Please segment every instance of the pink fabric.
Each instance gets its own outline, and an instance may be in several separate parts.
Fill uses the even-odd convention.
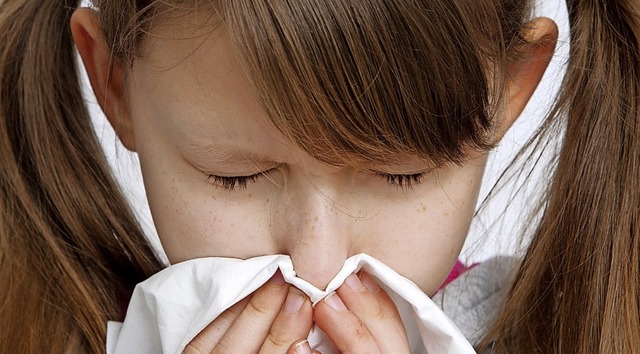
[[[471,269],[477,265],[479,263],[475,263],[469,266],[464,265],[460,260],[457,260],[454,266],[444,282],[443,283],[438,289],[436,293],[442,289],[444,287],[456,279],[465,272]]]

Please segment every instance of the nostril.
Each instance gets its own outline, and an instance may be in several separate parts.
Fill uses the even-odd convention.
[[[298,277],[308,282],[319,289],[324,290],[332,279],[335,277],[344,264],[347,255],[330,254],[326,252],[315,252],[311,249],[308,254],[300,252],[293,252],[290,254],[295,272]]]

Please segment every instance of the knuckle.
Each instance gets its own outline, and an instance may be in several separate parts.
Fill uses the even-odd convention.
[[[253,296],[253,294],[252,294],[245,298],[226,310],[223,314],[228,314],[233,315],[234,318],[240,315],[247,305],[251,300]]]
[[[204,354],[204,351],[199,348],[199,344],[198,341],[194,340],[187,344],[187,345],[183,351],[182,353],[185,354]]]
[[[386,316],[390,322],[398,322],[402,323],[402,319],[399,313],[395,311],[390,314],[386,312],[385,313]]]
[[[272,346],[278,348],[287,348],[291,345],[293,341],[283,335],[283,333],[271,333],[267,336],[267,340],[271,345]]]
[[[370,335],[367,329],[364,325],[365,324],[360,323],[358,327],[358,328],[355,329],[355,331],[354,335],[356,339],[356,342],[361,343],[366,341],[370,339]]]
[[[389,320],[387,313],[384,310],[381,306],[376,306],[374,310],[373,308],[371,315],[372,319],[376,320],[377,321],[385,321]]]
[[[345,349],[342,353],[380,353],[377,345],[373,344],[373,339],[370,334],[362,324],[359,328],[355,329],[350,342],[345,345]]]
[[[246,310],[252,312],[257,315],[261,315],[262,316],[267,315],[273,312],[268,306],[268,304],[261,301],[253,301],[253,300],[248,303]]]
[[[229,354],[234,353],[223,343],[219,343],[212,351],[211,353],[214,354]]]

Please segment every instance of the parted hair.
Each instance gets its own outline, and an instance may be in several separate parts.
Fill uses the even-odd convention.
[[[491,132],[501,111],[507,68],[522,58],[518,51],[528,44],[523,34],[532,13],[530,0],[205,0],[93,0],[93,4],[115,65],[127,68],[144,55],[145,44],[154,28],[167,19],[195,11],[209,11],[228,31],[253,88],[274,124],[287,138],[324,163],[339,165],[388,163],[408,155],[419,155],[439,165],[464,162],[467,151],[492,149]],[[81,90],[69,22],[79,0],[0,0],[0,353],[105,352],[106,320],[121,319],[121,308],[134,285],[162,268],[111,174],[92,128]],[[530,226],[533,237],[502,308],[477,349],[504,353],[627,353],[640,351],[640,123],[639,119],[640,37],[640,3],[635,0],[567,0],[572,35],[568,71],[552,110],[527,146],[529,152],[560,136],[562,143],[554,155],[554,167],[539,204],[540,222]]]

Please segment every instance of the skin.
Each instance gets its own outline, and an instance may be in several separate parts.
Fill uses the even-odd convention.
[[[207,37],[186,35],[176,39],[174,33],[185,33],[186,23],[159,25],[143,56],[127,71],[117,65],[108,77],[109,52],[92,10],[80,8],[72,17],[72,32],[98,101],[125,146],[139,155],[151,211],[164,248],[172,264],[197,257],[219,256],[245,258],[271,254],[290,254],[298,276],[323,289],[349,256],[363,252],[374,256],[417,284],[426,294],[432,294],[444,280],[457,258],[471,222],[487,154],[476,153],[463,165],[432,170],[429,165],[409,157],[404,165],[373,166],[365,171],[324,165],[284,138],[272,124],[241,70],[224,25]],[[308,297],[285,283],[279,273],[251,296],[225,312],[196,337],[186,352],[310,352],[304,339],[315,321],[343,352],[408,352],[406,335],[394,304],[368,274],[353,274],[335,294],[312,309]],[[535,19],[536,29],[526,33],[532,44],[523,49],[523,61],[511,67],[504,115],[495,130],[495,140],[499,140],[524,108],[544,72],[555,45],[558,30],[550,19]],[[410,188],[391,186],[377,174],[412,174],[421,172],[426,174]],[[266,172],[243,187],[233,182],[235,190],[227,190],[213,175],[224,177],[253,175]]]

